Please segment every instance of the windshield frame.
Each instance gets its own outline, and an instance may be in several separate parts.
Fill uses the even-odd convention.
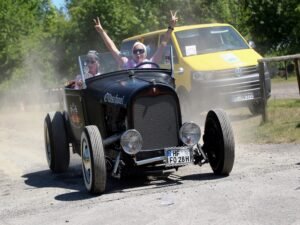
[[[165,71],[165,73],[170,74],[171,78],[175,77],[174,76],[173,71],[173,51],[172,46],[168,46],[169,48],[169,67],[167,68],[160,65],[159,64],[160,68],[156,68],[155,66],[151,68],[135,68],[125,69],[121,68],[117,65],[117,61],[113,58],[112,54],[108,52],[100,53],[96,53],[98,58],[98,60],[97,60],[100,65],[100,71],[94,76],[89,76],[88,71],[87,59],[87,55],[82,55],[78,56],[78,60],[80,72],[80,76],[82,81],[82,88],[84,89],[87,87],[86,82],[86,80],[91,79],[96,76],[112,76],[114,73],[117,74],[127,71],[125,74],[135,74],[129,71],[140,71],[138,72],[145,71]]]

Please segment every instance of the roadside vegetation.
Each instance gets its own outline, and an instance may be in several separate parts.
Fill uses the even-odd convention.
[[[262,116],[252,116],[248,114],[248,109],[242,109],[237,111],[233,110],[233,115],[237,114],[240,116],[235,116],[232,118],[236,118],[235,125],[235,129],[238,142],[245,143],[259,143],[263,144],[270,143],[300,143],[300,95],[298,99],[278,99],[272,98],[268,100],[267,105],[267,112],[268,120],[266,123],[262,123]],[[288,74],[287,81],[284,76],[276,76],[272,78],[272,84],[286,84],[291,83],[295,84],[295,88],[297,88],[297,78],[295,73]]]
[[[269,99],[267,106],[267,110],[268,120],[266,123],[262,123],[262,118],[260,115],[254,117],[249,115],[246,109],[237,111],[239,116],[233,116],[233,123],[235,134],[237,138],[237,142],[244,143],[258,143],[262,144],[271,143],[300,143],[300,99]]]
[[[257,127],[257,132],[255,135],[255,137],[258,142],[271,143],[279,143],[296,142],[300,143],[300,99],[275,99],[269,101],[267,107],[268,118],[268,122],[264,123]]]
[[[288,78],[276,76],[277,77],[272,78],[272,83],[297,83],[297,78],[295,74],[291,74],[293,75],[288,75]]]

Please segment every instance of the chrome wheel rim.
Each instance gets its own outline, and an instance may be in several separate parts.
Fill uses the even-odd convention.
[[[92,181],[92,168],[91,155],[90,148],[86,140],[83,140],[82,145],[82,168],[84,180],[85,184],[89,191],[91,189]]]
[[[46,146],[45,151],[46,149],[46,154],[47,162],[50,168],[51,160],[51,147],[49,134],[48,127],[46,129],[46,136],[45,134],[46,139],[45,144]]]

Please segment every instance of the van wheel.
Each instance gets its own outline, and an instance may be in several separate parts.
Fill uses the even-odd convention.
[[[86,126],[82,134],[81,139],[81,148],[82,168],[84,183],[87,190],[92,194],[100,194],[104,192],[106,187],[106,182],[107,178],[106,173],[106,167],[104,150],[102,142],[102,137],[97,126],[91,125],[93,126]]]
[[[67,138],[67,134],[64,121],[63,116],[61,112],[56,112],[54,113],[48,113],[45,118],[44,123],[44,135],[46,155],[47,160],[49,168],[54,172],[57,173],[65,172],[68,168],[70,160],[70,155]]]
[[[255,101],[248,104],[249,111],[250,111],[252,115],[257,115],[262,114],[263,110],[263,105],[261,101]]]
[[[230,123],[229,119],[226,114],[223,110],[212,110],[208,112],[206,119],[204,131],[203,142],[204,140],[203,149],[206,154],[207,154],[210,165],[213,171],[217,175],[229,175],[233,167],[235,154],[235,145],[233,133]]]

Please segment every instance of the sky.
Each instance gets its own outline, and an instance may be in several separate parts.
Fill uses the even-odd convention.
[[[52,0],[53,4],[59,9],[60,7],[64,6],[64,0]]]

